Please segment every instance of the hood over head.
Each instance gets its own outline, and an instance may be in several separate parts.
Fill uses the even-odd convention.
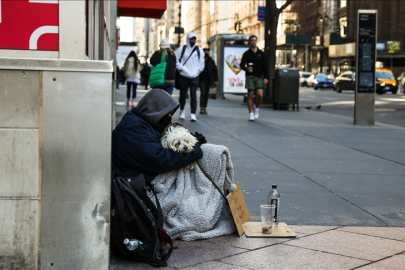
[[[152,122],[156,124],[166,115],[172,110],[176,111],[179,107],[179,103],[168,93],[161,89],[152,89],[141,99],[136,107],[139,112]]]
[[[187,47],[191,48],[191,45],[189,39],[194,38],[192,37],[197,37],[195,33],[194,32],[190,32],[189,34],[188,32],[187,38],[187,42],[186,40],[187,44]]]

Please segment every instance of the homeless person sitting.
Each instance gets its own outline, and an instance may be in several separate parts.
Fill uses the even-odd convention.
[[[139,102],[137,106],[128,111],[114,130],[112,134],[112,167],[117,176],[126,177],[131,177],[143,173],[151,182],[156,175],[179,169],[201,158],[203,154],[199,144],[196,144],[193,152],[186,154],[163,148],[160,141],[162,133],[165,127],[171,123],[171,118],[174,113],[179,107],[179,103],[170,95],[159,89],[152,89]]]
[[[141,172],[153,183],[162,209],[164,226],[172,239],[190,240],[205,239],[233,233],[236,229],[229,206],[221,195],[234,188],[233,181],[233,167],[230,157],[230,151],[224,146],[205,143],[205,137],[196,135],[198,142],[191,153],[180,153],[163,147],[160,141],[165,127],[171,123],[171,117],[180,105],[171,95],[160,89],[152,89],[142,98],[136,107],[126,113],[112,134],[112,167],[117,175],[125,178],[135,176]],[[187,164],[196,163],[192,170]],[[216,189],[215,185],[221,189],[221,193]]]

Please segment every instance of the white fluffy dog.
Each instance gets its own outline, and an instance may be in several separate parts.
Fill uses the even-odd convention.
[[[187,153],[192,152],[197,141],[196,137],[193,136],[186,127],[178,123],[173,123],[167,127],[163,132],[161,140],[161,145],[165,148],[182,153]],[[194,163],[187,165],[186,167],[190,169],[194,169]]]

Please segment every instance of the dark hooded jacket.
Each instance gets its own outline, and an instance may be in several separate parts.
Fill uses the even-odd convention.
[[[186,154],[163,148],[160,142],[161,137],[161,133],[158,131],[160,127],[157,123],[172,110],[176,111],[180,104],[170,95],[166,92],[159,89],[153,89],[146,94],[140,101],[136,107],[126,113],[112,133],[112,168],[118,176],[129,177],[142,173],[152,178],[158,174],[180,169],[181,168],[199,159],[203,156],[200,146],[196,144],[193,152]]]
[[[176,68],[176,57],[173,52],[170,51],[170,49],[166,49],[167,51],[167,55],[165,59],[165,60],[167,64],[165,72],[165,76],[164,78],[165,82],[174,82],[175,78]],[[161,62],[162,52],[163,51],[159,50],[154,53],[150,59],[150,61],[151,65],[155,66]]]
[[[218,81],[218,71],[214,61],[210,56],[206,56],[205,59],[205,66],[203,71],[199,76],[199,81],[205,81],[209,82],[210,86],[214,84],[214,82]]]

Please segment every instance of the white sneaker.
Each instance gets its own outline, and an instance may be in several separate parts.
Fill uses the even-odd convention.
[[[249,114],[249,121],[255,121],[254,113],[252,112],[250,113]]]
[[[192,122],[196,122],[197,121],[196,116],[193,112],[190,116],[191,123]]]
[[[254,111],[254,118],[257,119],[259,118],[259,108],[256,108]]]
[[[185,110],[180,110],[180,113],[179,118],[183,120],[185,119]]]

